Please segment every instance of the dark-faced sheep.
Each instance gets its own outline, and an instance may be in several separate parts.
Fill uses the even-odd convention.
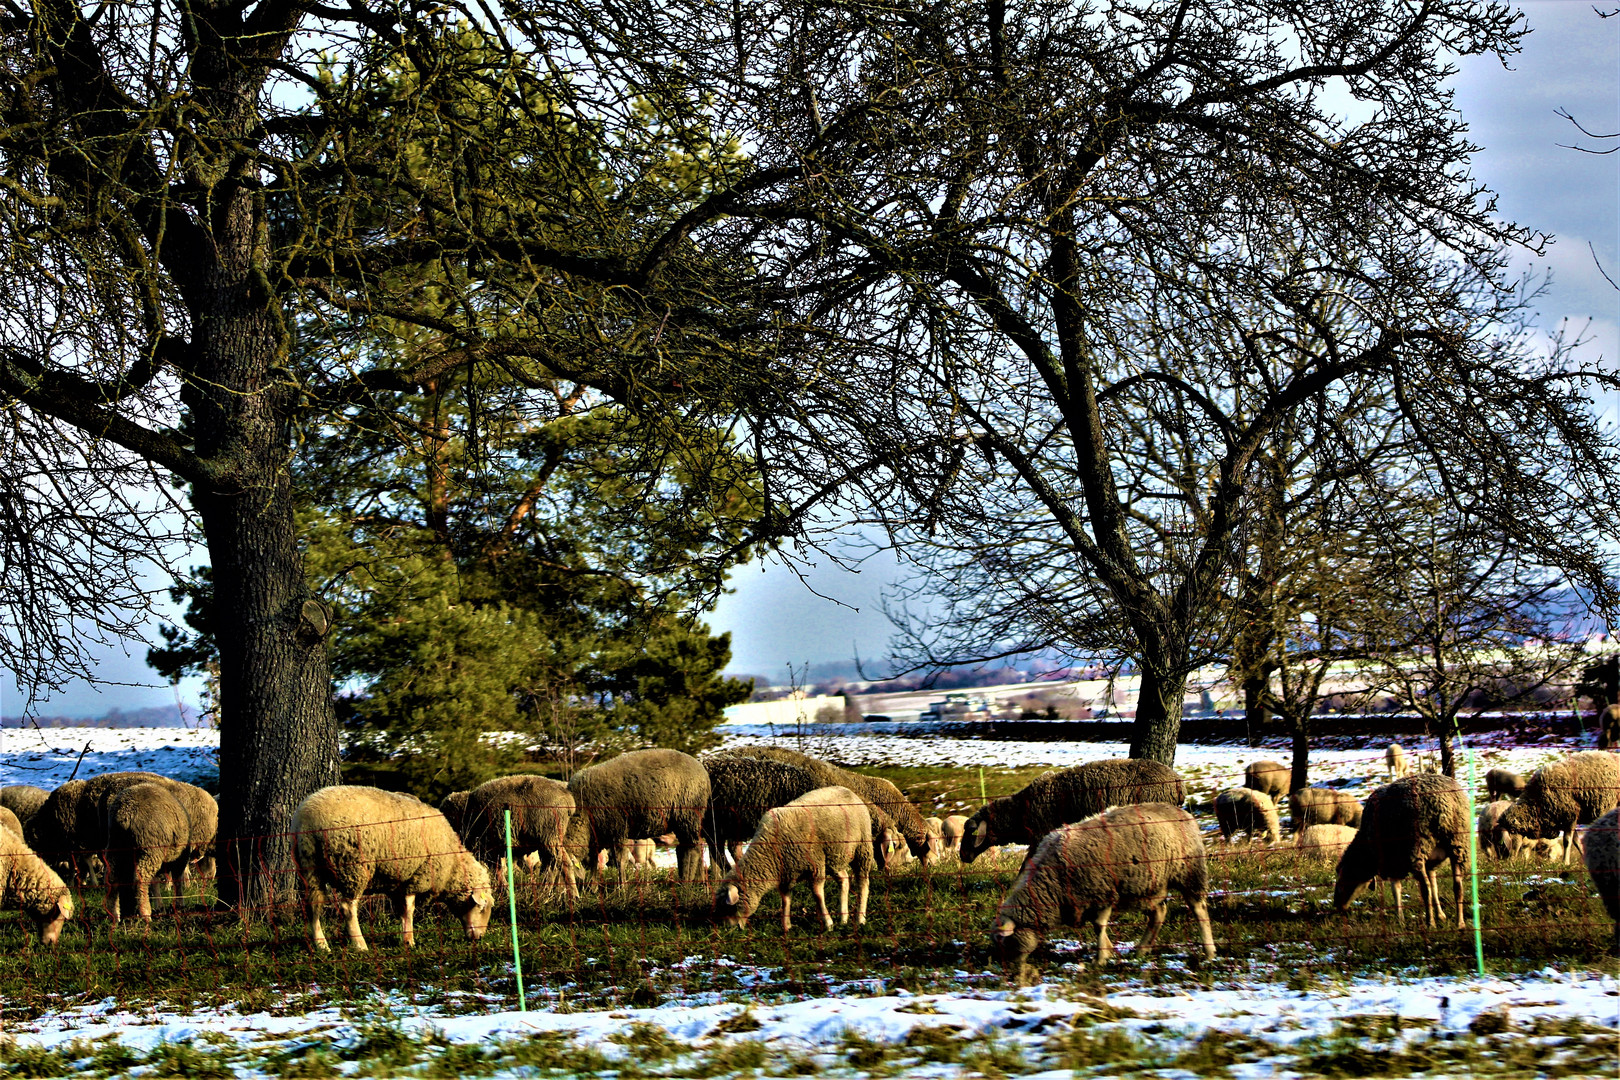
[[[1275,761],[1265,760],[1250,763],[1245,770],[1244,788],[1262,792],[1268,796],[1275,802],[1287,793],[1291,775],[1290,767]]]
[[[566,844],[575,809],[574,798],[567,785],[554,779],[532,775],[515,775],[491,780],[470,791],[461,806],[462,824],[457,830],[471,852],[488,866],[497,866],[506,853],[506,814],[510,811],[512,851],[520,857],[536,856],[536,866],[547,876],[560,876],[566,896],[578,896],[575,867]]]
[[[1620,807],[1603,814],[1585,831],[1583,859],[1594,886],[1610,917],[1615,923],[1615,942],[1620,946]]]
[[[71,893],[62,878],[30,849],[22,838],[7,829],[0,829],[0,906],[23,910],[32,920],[41,943],[55,946],[65,921],[73,916],[74,908]]]
[[[1522,796],[1501,815],[1500,824],[1504,829],[1532,840],[1562,836],[1565,844],[1564,857],[1566,862],[1574,850],[1576,826],[1594,822],[1605,813],[1620,804],[1620,757],[1606,751],[1585,751],[1536,770],[1527,781]]]
[[[1516,799],[1524,793],[1526,781],[1523,776],[1504,768],[1493,768],[1486,773],[1486,784],[1488,799],[1492,801]]]
[[[1145,955],[1153,950],[1167,913],[1169,890],[1181,893],[1199,924],[1205,957],[1214,957],[1215,949],[1207,907],[1208,873],[1201,833],[1190,813],[1168,803],[1119,806],[1095,817],[1058,828],[1041,840],[1003,901],[994,920],[993,943],[1010,952],[1014,965],[1013,979],[1020,984],[1027,979],[1027,959],[1045,935],[1056,926],[1095,926],[1098,934],[1097,964],[1104,967],[1112,952],[1107,930],[1113,911],[1145,907],[1150,925],[1137,950]]]
[[[363,786],[331,786],[312,793],[293,811],[294,853],[307,910],[312,946],[321,952],[330,950],[319,919],[324,902],[329,896],[346,915],[349,943],[360,952],[368,949],[359,924],[359,899],[370,892],[390,895],[400,916],[402,943],[414,946],[414,911],[418,896],[442,895],[461,918],[468,938],[476,941],[485,931],[494,905],[489,871],[464,847],[442,813],[411,796]]]
[[[1395,890],[1398,917],[1403,917],[1398,883],[1408,876],[1416,877],[1428,926],[1437,926],[1442,912],[1434,871],[1442,862],[1451,861],[1459,930],[1464,924],[1462,877],[1468,859],[1469,829],[1466,794],[1456,781],[1442,775],[1422,773],[1402,778],[1375,790],[1367,799],[1362,825],[1339,861],[1333,904],[1341,912],[1376,879],[1388,880]]]
[[[773,890],[781,896],[783,934],[791,930],[790,906],[792,886],[801,881],[809,883],[825,928],[832,929],[833,922],[825,896],[825,881],[830,875],[840,884],[839,922],[846,925],[850,917],[849,894],[852,877],[857,886],[856,924],[865,924],[870,872],[874,862],[871,820],[863,798],[847,788],[836,786],[817,789],[783,806],[766,810],[748,847],[732,871],[722,880],[716,898],[716,917],[730,925],[744,927],[765,894]]]
[[[1267,843],[1276,843],[1280,836],[1279,812],[1271,797],[1261,790],[1245,787],[1226,790],[1217,795],[1214,805],[1217,821],[1223,840],[1230,842],[1238,831],[1246,832],[1250,841],[1261,840]]]
[[[802,766],[771,758],[753,756],[744,751],[711,755],[703,760],[711,785],[710,805],[704,822],[712,865],[728,872],[735,861],[731,853],[734,847],[748,841],[755,833],[766,811],[789,803],[821,787],[832,786],[820,783],[810,771]]]
[[[1058,770],[1037,778],[1016,794],[992,800],[967,820],[960,848],[961,861],[968,864],[989,847],[1005,844],[1035,844],[1055,828],[1095,816],[1112,806],[1157,803],[1179,806],[1185,799],[1185,785],[1170,767],[1149,759],[1102,759]]]
[[[1360,829],[1362,821],[1362,803],[1350,794],[1325,788],[1307,787],[1296,790],[1290,794],[1290,829],[1296,833],[1313,824],[1340,824]]]
[[[587,867],[595,866],[599,851],[617,852],[621,840],[652,838],[671,832],[677,837],[677,861],[681,881],[694,881],[702,877],[703,820],[710,801],[710,781],[704,766],[692,756],[671,749],[650,749],[629,752],[576,773],[567,785],[576,805],[567,840],[567,849]]]
[[[880,812],[874,818],[874,841],[881,866],[897,865],[899,860],[884,857],[884,830],[891,827],[897,830],[913,856],[929,864],[937,854],[930,845],[931,838],[922,815],[893,783],[886,779],[842,768],[802,753],[782,747],[749,747],[743,753],[796,765],[809,771],[820,786],[837,785],[849,788]]]
[[[37,812],[47,799],[49,794],[45,789],[32,785],[7,785],[0,788],[0,806],[11,811],[24,824]]]

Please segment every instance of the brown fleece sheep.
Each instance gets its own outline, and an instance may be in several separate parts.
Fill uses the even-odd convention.
[[[62,878],[30,849],[21,837],[6,829],[0,829],[0,905],[17,908],[27,913],[32,918],[41,943],[55,946],[64,922],[73,915],[74,907],[71,893]]]
[[[1357,832],[1355,828],[1343,825],[1312,825],[1299,832],[1296,837],[1296,845],[1303,856],[1336,863]]]
[[[1486,787],[1489,800],[1493,801],[1517,798],[1523,794],[1526,786],[1526,780],[1521,775],[1504,768],[1493,768],[1486,773]]]
[[[181,892],[183,876],[192,859],[191,828],[186,808],[168,785],[146,782],[115,790],[108,802],[106,828],[108,869],[107,900],[111,921],[116,924],[122,916],[151,920],[150,888],[160,875],[168,874],[177,895]]]
[[[0,806],[11,811],[24,824],[37,812],[47,799],[49,794],[46,790],[35,785],[7,785],[0,788]]]
[[[832,785],[821,783],[807,768],[773,758],[761,757],[739,751],[711,755],[703,759],[711,784],[710,800],[704,823],[712,864],[723,872],[729,871],[734,862],[729,849],[753,837],[766,810],[785,805],[818,788]]]
[[[24,825],[24,839],[32,850],[57,870],[69,878],[79,877],[90,867],[88,853],[77,848],[76,839],[79,808],[87,784],[87,780],[72,780],[62,784],[50,792],[38,810]],[[89,849],[99,852],[99,848]]]
[[[1250,763],[1245,770],[1244,787],[1264,793],[1273,800],[1279,800],[1287,793],[1291,774],[1290,767],[1275,761],[1265,760]]]
[[[878,848],[883,848],[882,830],[892,825],[903,839],[911,854],[926,863],[933,862],[938,853],[930,846],[930,837],[922,816],[893,783],[886,779],[842,768],[790,749],[778,747],[751,747],[742,752],[758,757],[763,757],[796,765],[809,771],[821,787],[833,784],[850,788],[882,813],[874,821],[874,841]],[[882,865],[897,865],[899,860],[879,858]]]
[[[1620,803],[1620,757],[1607,751],[1585,751],[1536,770],[1527,781],[1523,795],[1501,816],[1501,828],[1533,840],[1563,835],[1565,862],[1573,852],[1576,826],[1590,823]]]
[[[1290,829],[1296,833],[1313,824],[1340,824],[1360,829],[1362,818],[1362,803],[1347,793],[1324,788],[1306,787],[1294,791],[1290,796]]]
[[[1611,919],[1615,921],[1615,941],[1620,944],[1620,807],[1609,811],[1594,822],[1585,832],[1583,860],[1594,885]]]
[[[1339,861],[1333,905],[1341,913],[1375,878],[1391,881],[1396,897],[1398,918],[1404,918],[1398,882],[1408,876],[1416,877],[1428,926],[1437,926],[1442,912],[1434,871],[1442,862],[1451,861],[1459,930],[1464,924],[1462,877],[1468,861],[1469,829],[1466,794],[1456,781],[1442,775],[1419,773],[1378,788],[1368,797],[1363,823]]]
[[[774,888],[782,898],[782,928],[785,936],[791,929],[790,911],[792,886],[808,880],[826,930],[834,925],[825,897],[825,878],[833,876],[840,882],[840,924],[848,924],[850,879],[854,876],[858,889],[856,925],[865,924],[870,872],[874,861],[870,815],[861,797],[846,787],[835,786],[817,789],[781,807],[766,809],[745,853],[721,883],[715,899],[717,918],[730,925],[744,927],[766,893]]]
[[[467,803],[472,791],[465,790],[448,793],[439,803],[438,808],[446,817],[452,827],[460,836],[463,832]]]
[[[393,895],[401,918],[402,944],[414,946],[414,913],[417,896],[442,894],[461,918],[469,940],[482,937],[494,906],[489,872],[462,844],[442,813],[411,796],[363,786],[330,786],[310,794],[293,813],[294,853],[308,914],[311,943],[316,950],[330,951],[319,918],[328,895],[346,915],[349,944],[360,952],[368,949],[359,924],[359,898],[370,892]]]
[[[467,794],[462,804],[462,824],[457,830],[471,852],[487,865],[496,866],[504,857],[506,846],[506,811],[511,813],[512,849],[519,856],[535,855],[543,872],[560,876],[567,896],[578,896],[574,863],[567,850],[567,836],[576,805],[567,785],[550,778],[531,775],[515,775],[490,780]]]
[[[1148,932],[1137,948],[1144,954],[1152,951],[1166,916],[1170,889],[1180,892],[1199,923],[1205,956],[1213,958],[1215,949],[1206,902],[1209,879],[1202,836],[1191,814],[1167,803],[1119,806],[1095,817],[1054,830],[1040,841],[1000,906],[994,922],[993,943],[1013,955],[1015,983],[1027,980],[1027,959],[1044,935],[1054,927],[1095,925],[1098,935],[1097,965],[1105,966],[1112,952],[1107,926],[1115,909],[1146,908],[1149,914]]]
[[[974,813],[966,823],[960,849],[961,860],[968,864],[991,846],[1006,844],[1035,844],[1057,827],[1095,816],[1110,807],[1146,803],[1164,803],[1178,806],[1184,801],[1185,787],[1180,777],[1166,765],[1149,759],[1100,759],[1047,773],[1012,795],[993,800]]]
[[[653,838],[671,831],[676,835],[679,876],[682,881],[698,880],[702,875],[703,820],[709,804],[710,784],[707,772],[696,758],[672,749],[649,749],[629,752],[576,773],[567,785],[576,807],[568,832],[567,849],[587,867],[595,866],[601,850],[617,853],[621,840]]]
[[[1215,800],[1214,809],[1223,840],[1230,842],[1237,831],[1246,832],[1251,841],[1263,839],[1265,843],[1276,843],[1280,836],[1279,813],[1271,796],[1260,790],[1244,787],[1219,792]]]

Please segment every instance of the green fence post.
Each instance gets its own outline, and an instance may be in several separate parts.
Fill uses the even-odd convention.
[[[521,963],[516,916],[513,848],[510,809],[504,809],[506,856],[506,877],[507,881],[513,957],[520,1011],[526,1011],[526,1000],[521,967]]]
[[[1480,976],[1485,975],[1479,893],[1478,868],[1478,831],[1474,824],[1477,820],[1474,793],[1477,785],[1474,749],[1470,747],[1468,751],[1469,767],[1469,783],[1467,791],[1469,830],[1470,873],[1472,882],[1472,904],[1477,971]]]
[[[979,777],[981,792],[981,806],[987,803],[985,792],[984,770],[982,764],[979,768]]]

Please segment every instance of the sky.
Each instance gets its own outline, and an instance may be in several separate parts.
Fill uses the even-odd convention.
[[[1600,148],[1620,141],[1587,139],[1557,112],[1564,109],[1592,132],[1620,132],[1620,18],[1601,20],[1583,0],[1541,0],[1522,5],[1533,32],[1507,69],[1493,59],[1466,61],[1454,82],[1459,108],[1481,150],[1475,157],[1475,176],[1498,194],[1500,215],[1557,237],[1543,257],[1519,256],[1519,268],[1553,274],[1553,284],[1537,306],[1540,326],[1551,331],[1567,318],[1572,326],[1586,328],[1592,352],[1611,360],[1620,352],[1620,295],[1603,279],[1603,269],[1620,281],[1620,153],[1600,157],[1569,148],[1577,143]],[[734,591],[723,599],[708,621],[713,629],[732,633],[732,672],[762,676],[777,684],[788,681],[787,664],[812,665],[812,675],[847,666],[858,652],[870,671],[881,671],[892,629],[881,610],[882,590],[902,573],[901,563],[889,552],[868,558],[857,571],[839,568],[830,557],[811,555],[803,577],[777,564],[749,564],[733,574]],[[74,684],[39,706],[44,714],[98,715],[115,706],[124,709],[175,703],[175,692],[145,667],[146,642],[137,642],[104,655],[101,678],[123,684],[99,690],[86,684]],[[20,712],[19,694],[10,679],[0,678],[0,713]],[[195,704],[199,687],[193,683],[180,686],[180,697]],[[1608,418],[1620,421],[1612,406]]]

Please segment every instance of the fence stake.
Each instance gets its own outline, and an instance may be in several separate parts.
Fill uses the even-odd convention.
[[[987,803],[985,792],[984,770],[982,764],[979,768],[979,777],[981,792],[981,806]]]
[[[1477,973],[1483,977],[1485,973],[1480,912],[1478,869],[1478,829],[1472,827],[1476,821],[1475,798],[1474,793],[1477,786],[1474,748],[1470,747],[1468,751],[1469,767],[1469,782],[1467,792],[1468,806],[1470,861],[1470,871],[1472,883],[1472,904]]]
[[[509,911],[515,972],[520,1011],[526,1012],[526,1001],[521,968],[521,962],[516,917],[513,852],[510,808],[504,810],[506,854],[506,872],[509,902]]]

